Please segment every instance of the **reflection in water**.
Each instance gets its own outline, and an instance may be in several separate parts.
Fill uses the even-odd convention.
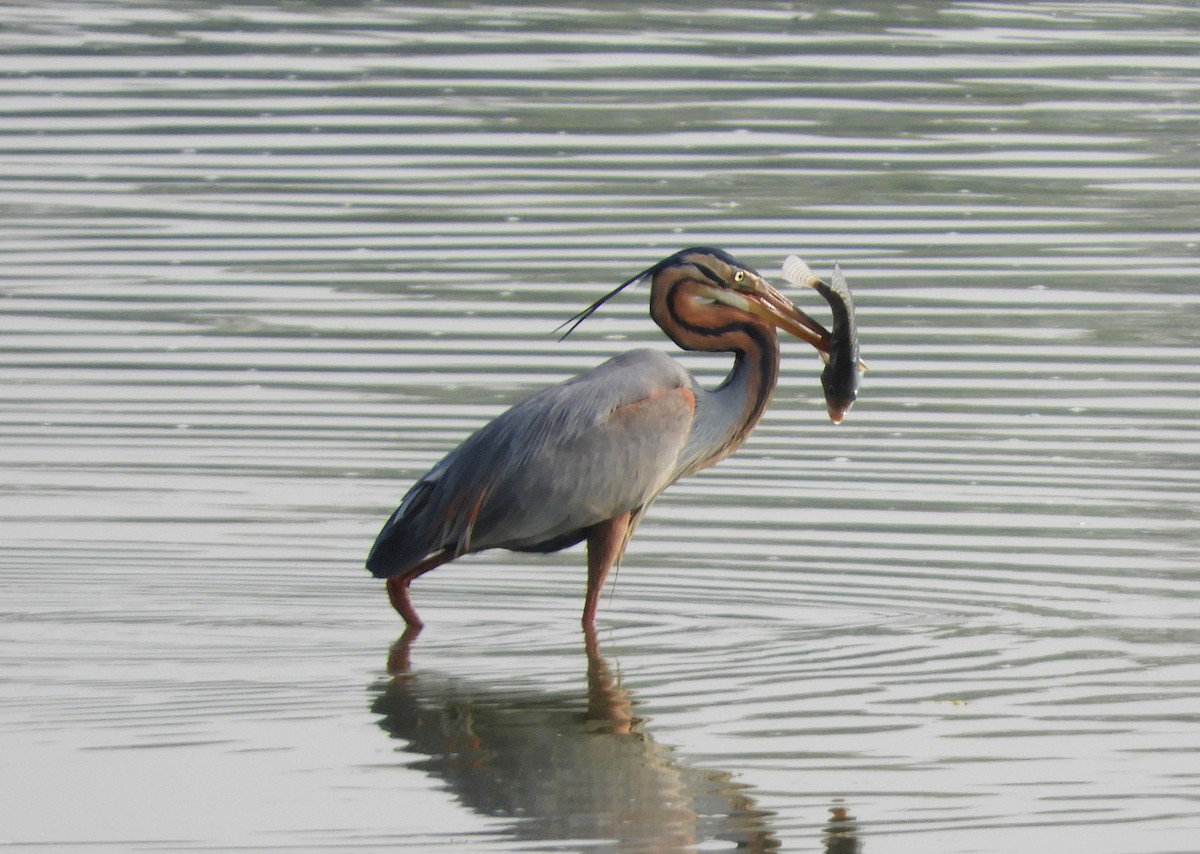
[[[512,832],[517,839],[568,840],[609,839],[617,851],[683,851],[704,840],[728,840],[744,851],[776,851],[781,846],[769,823],[772,814],[757,808],[753,797],[726,772],[681,767],[671,749],[654,741],[634,712],[634,703],[600,653],[594,634],[587,633],[587,694],[532,694],[506,690],[483,681],[472,682],[410,668],[410,646],[417,633],[407,631],[392,649],[388,664],[392,677],[372,704],[372,710],[383,716],[378,724],[390,735],[405,742],[405,750],[428,757],[412,765],[446,782],[463,804],[487,816],[513,818]]]
[[[858,823],[845,804],[836,800],[834,804],[830,809],[830,816],[824,830],[824,847],[826,854],[861,854],[864,849],[858,831]]]

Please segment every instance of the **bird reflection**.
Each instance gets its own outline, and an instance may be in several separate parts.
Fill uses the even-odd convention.
[[[411,667],[411,645],[417,633],[408,630],[392,648],[388,663],[391,676],[371,705],[383,730],[405,743],[405,750],[424,757],[412,765],[445,782],[463,805],[489,817],[512,817],[511,833],[516,840],[608,840],[611,847],[588,850],[672,852],[693,850],[701,842],[727,840],[738,851],[775,852],[781,847],[769,823],[774,815],[757,807],[746,786],[735,782],[728,772],[690,768],[680,763],[671,748],[655,742],[635,712],[635,703],[603,658],[593,632],[586,632],[587,691],[553,694],[509,691],[485,681],[464,680]]]

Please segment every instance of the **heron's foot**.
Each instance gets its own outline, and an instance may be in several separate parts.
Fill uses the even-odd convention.
[[[387,579],[386,586],[389,599],[392,606],[410,629],[418,630],[423,627],[423,623],[417,613],[410,599],[409,586],[411,579],[404,576],[397,576]]]

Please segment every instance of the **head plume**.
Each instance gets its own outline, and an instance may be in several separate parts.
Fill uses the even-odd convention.
[[[740,262],[723,250],[710,247],[694,247],[681,250],[628,279],[567,320],[555,329],[556,333],[565,328],[558,340],[563,340],[610,299],[627,287],[645,279],[650,278],[662,271],[673,266],[689,263],[688,259],[695,255],[707,255],[716,258],[730,266],[740,268],[752,272],[756,272]]]

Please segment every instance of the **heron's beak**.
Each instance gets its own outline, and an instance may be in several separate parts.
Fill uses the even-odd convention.
[[[810,344],[822,354],[828,354],[831,347],[831,334],[822,325],[799,308],[780,292],[765,281],[760,279],[754,283],[753,291],[742,291],[737,294],[745,300],[744,310]]]

